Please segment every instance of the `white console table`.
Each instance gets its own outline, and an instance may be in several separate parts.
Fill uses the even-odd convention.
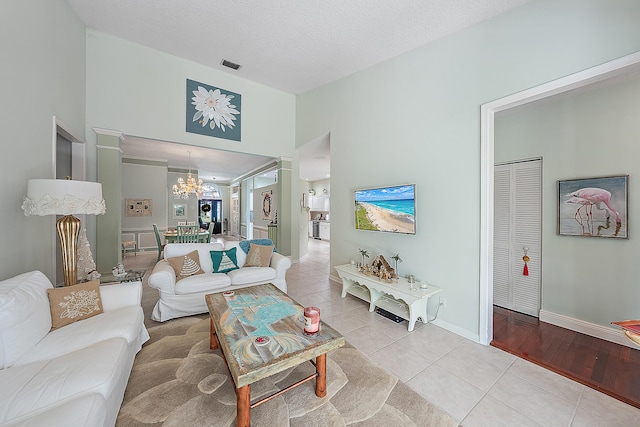
[[[441,291],[438,287],[429,284],[426,289],[420,287],[420,283],[414,283],[413,291],[406,278],[400,278],[397,283],[388,283],[371,276],[360,273],[355,266],[348,264],[335,267],[343,283],[342,292],[343,299],[348,293],[370,303],[369,311],[373,312],[376,306],[409,321],[408,332],[413,331],[416,322],[419,318],[423,323],[428,323],[427,306],[430,297]]]

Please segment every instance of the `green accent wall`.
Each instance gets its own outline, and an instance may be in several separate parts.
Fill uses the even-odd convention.
[[[24,216],[21,206],[27,191],[27,183],[29,179],[54,177],[53,142],[54,136],[53,115],[61,122],[69,132],[84,139],[85,111],[85,28],[65,0],[3,0],[0,4],[0,51],[3,55],[0,70],[0,91],[2,98],[0,113],[2,120],[2,169],[3,183],[0,187],[0,217],[5,225],[3,232],[3,243],[0,247],[0,280],[33,270],[40,270],[55,283],[55,216]],[[92,229],[88,229],[88,239],[92,240]]]
[[[28,179],[52,177],[52,120],[53,114],[76,134],[87,138],[87,180],[95,180],[100,169],[100,180],[108,184],[119,171],[99,161],[94,127],[119,131],[129,135],[268,156],[295,158],[295,148],[331,132],[331,192],[332,266],[357,258],[359,247],[388,257],[399,252],[404,260],[403,271],[442,287],[448,306],[440,310],[436,322],[471,338],[477,337],[479,324],[480,168],[480,105],[640,50],[640,2],[636,0],[538,0],[380,64],[301,95],[295,96],[92,30],[87,31],[64,0],[4,0],[0,6],[0,46],[5,66],[0,68],[4,144],[11,145],[11,159],[4,162],[3,172],[13,183],[0,188],[2,219],[13,226],[4,237],[13,244],[0,247],[2,278],[38,268],[52,278],[54,242],[52,218],[24,217],[20,208]],[[356,231],[353,226],[353,189],[409,182],[417,184],[417,235],[409,236]],[[242,94],[243,129],[241,142],[185,133],[185,89],[187,77]],[[108,251],[98,248],[101,269],[113,266],[111,251],[119,254],[119,241],[112,240]],[[294,159],[291,212],[299,211],[298,164]],[[301,214],[295,214],[282,228],[299,229]],[[107,200],[107,215],[121,208],[120,202]],[[571,302],[575,295],[559,293],[555,296]],[[299,236],[292,236],[292,249],[300,248]],[[111,190],[103,185],[103,191],[111,199]],[[29,94],[38,93],[36,106]],[[115,222],[103,226],[116,227]]]
[[[166,162],[151,161],[143,161],[136,159],[130,159],[122,158],[122,199],[125,204],[127,199],[152,199],[152,215],[148,217],[141,217],[125,216],[125,209],[121,210],[123,232],[132,232],[145,230],[152,232],[154,222],[162,230],[167,227],[169,206],[173,201],[173,197],[168,191],[168,175]]]
[[[296,147],[331,132],[331,264],[336,266],[357,257],[359,248],[388,257],[399,252],[403,260],[402,271],[441,287],[448,304],[439,310],[437,323],[476,340],[479,335],[480,181],[480,105],[594,66],[640,50],[640,2],[633,0],[544,0],[535,1],[398,57],[299,96],[297,100]],[[416,216],[417,235],[412,236],[355,231],[353,220],[353,191],[357,188],[415,182],[417,199]],[[429,315],[435,315],[435,300],[430,306]]]
[[[108,134],[103,134],[97,133],[97,181],[102,184],[103,197],[106,205],[106,214],[97,216],[96,266],[99,273],[107,273],[121,261],[121,236],[120,232],[122,225],[123,200],[121,193],[122,172],[121,153],[121,137]]]
[[[292,245],[298,236],[292,236],[292,231],[298,228],[289,225],[293,223],[293,216],[294,204],[292,198],[292,175],[291,166],[292,162],[288,160],[280,160],[278,163],[278,189],[279,195],[277,204],[278,224],[277,237],[278,243],[278,251],[284,254],[292,254]]]

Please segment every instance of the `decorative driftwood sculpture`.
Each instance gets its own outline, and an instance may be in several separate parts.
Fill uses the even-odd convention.
[[[385,281],[390,282],[394,279],[397,279],[398,277],[394,269],[393,269],[382,255],[378,255],[372,262],[373,274],[380,279]]]

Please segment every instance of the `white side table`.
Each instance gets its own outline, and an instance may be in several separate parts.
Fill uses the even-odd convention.
[[[413,331],[416,322],[419,318],[423,323],[428,323],[427,305],[430,297],[441,291],[438,287],[429,284],[426,289],[420,287],[420,283],[413,283],[413,290],[406,278],[400,278],[397,283],[387,283],[373,276],[368,276],[359,272],[355,266],[348,264],[335,267],[343,282],[342,293],[343,299],[348,293],[370,303],[369,311],[373,312],[377,306],[409,321],[408,332]]]

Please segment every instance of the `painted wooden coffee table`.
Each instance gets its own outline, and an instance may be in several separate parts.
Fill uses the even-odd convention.
[[[209,294],[205,297],[210,314],[211,334],[210,348],[214,349],[220,346],[236,387],[237,403],[237,426],[250,426],[250,409],[251,409],[289,390],[315,378],[316,382],[315,392],[318,397],[324,397],[326,393],[326,353],[344,345],[344,337],[332,328],[321,322],[320,331],[315,337],[304,334],[303,307],[270,283],[219,293]],[[250,399],[250,390],[251,384],[269,376],[298,365],[309,360],[317,367],[315,373],[269,396],[252,403]]]

